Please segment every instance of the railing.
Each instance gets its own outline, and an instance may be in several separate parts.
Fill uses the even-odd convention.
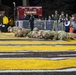
[[[53,28],[54,20],[49,20],[51,21],[47,20],[35,20],[34,23],[34,27],[36,27],[41,30],[52,30]],[[24,28],[30,28],[30,25],[29,20],[17,20],[16,22],[15,20],[15,24],[17,27]],[[58,22],[57,30],[61,30],[63,29],[60,27],[62,27],[60,23]],[[76,23],[73,23],[73,26],[76,31]],[[65,30],[64,28],[66,27],[63,28]]]
[[[54,21],[52,19],[51,21],[45,20],[35,20],[34,23],[34,27],[36,27],[41,30],[52,30],[53,25]],[[16,22],[15,20],[15,24],[17,27],[24,28],[30,28],[30,24],[28,20],[17,20]]]

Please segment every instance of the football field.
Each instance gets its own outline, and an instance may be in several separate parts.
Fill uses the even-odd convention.
[[[8,34],[4,35],[3,34],[0,38],[0,74],[7,75],[52,75],[50,74],[55,75],[67,75],[74,74],[72,75],[76,74],[76,40],[62,41],[56,41],[46,40],[48,41],[42,40],[36,40],[36,39],[31,40],[27,39],[29,40],[22,38],[15,38],[12,36]]]

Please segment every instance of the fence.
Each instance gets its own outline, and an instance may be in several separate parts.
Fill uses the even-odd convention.
[[[34,27],[36,27],[40,30],[52,30],[53,28],[53,26],[54,20],[49,20],[51,21],[45,20],[35,20],[34,23]],[[28,20],[17,20],[16,22],[15,20],[15,24],[17,27],[24,28],[28,28],[29,29],[30,28],[30,24]],[[64,27],[63,29],[61,28],[61,26],[62,28],[61,23],[58,23],[57,30],[60,30],[58,31],[63,30],[64,29],[65,31]],[[76,23],[75,22],[71,25],[73,25],[74,30],[76,30]]]
[[[54,21],[52,19],[51,21],[45,20],[35,20],[34,23],[34,27],[36,27],[41,30],[52,30],[53,24]],[[30,24],[28,20],[17,20],[16,22],[15,20],[15,24],[17,27],[24,28],[30,28]]]

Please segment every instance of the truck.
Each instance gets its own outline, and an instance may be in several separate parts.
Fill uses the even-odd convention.
[[[17,19],[22,20],[24,16],[24,14],[30,15],[31,14],[32,14],[36,17],[34,18],[40,18],[41,20],[42,16],[42,6],[18,6],[17,9]]]

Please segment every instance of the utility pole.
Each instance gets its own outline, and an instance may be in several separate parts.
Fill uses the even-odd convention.
[[[14,8],[14,24],[15,22],[15,16],[16,4],[17,3],[13,2]]]

